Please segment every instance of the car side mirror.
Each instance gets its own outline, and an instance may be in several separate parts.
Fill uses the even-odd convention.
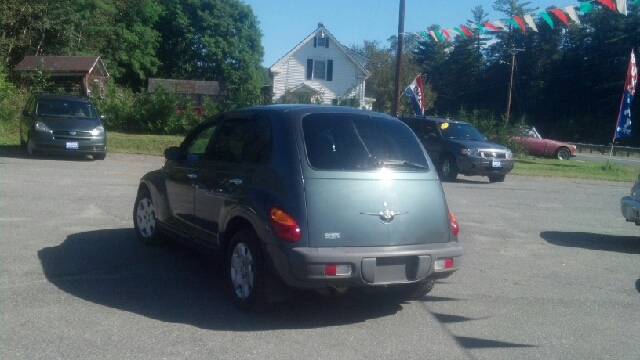
[[[164,150],[164,156],[166,160],[177,160],[180,158],[181,154],[181,149],[175,145]]]
[[[29,111],[25,109],[22,111],[22,115],[29,117],[30,115]]]

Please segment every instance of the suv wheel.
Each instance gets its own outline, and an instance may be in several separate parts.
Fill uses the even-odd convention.
[[[158,222],[156,215],[155,208],[149,192],[146,188],[143,188],[138,191],[133,212],[133,219],[136,235],[141,242],[150,245],[155,245],[161,242],[162,236],[158,227]]]
[[[440,161],[439,171],[441,176],[443,180],[448,181],[454,181],[458,175],[458,171],[455,158],[450,154],[446,154],[448,155],[444,155]]]
[[[489,176],[489,180],[491,183],[498,182],[504,182],[506,175],[491,175],[493,176]]]
[[[27,141],[26,147],[27,153],[29,157],[36,157],[38,156],[38,152],[35,148],[35,145],[33,140],[30,136]]]
[[[236,306],[245,311],[261,312],[267,309],[268,303],[266,295],[266,276],[262,253],[260,247],[257,236],[253,231],[247,230],[241,230],[233,236],[226,256],[228,289]]]

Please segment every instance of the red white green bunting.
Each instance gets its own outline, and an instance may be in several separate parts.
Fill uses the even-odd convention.
[[[508,30],[511,28],[518,28],[525,34],[528,27],[535,32],[539,32],[534,17],[542,18],[551,28],[554,28],[554,21],[552,16],[567,26],[572,22],[578,24],[580,23],[578,12],[584,14],[593,12],[595,8],[594,3],[627,16],[627,0],[592,0],[590,1],[581,2],[577,5],[571,5],[560,8],[555,8],[536,14],[527,14],[499,20],[489,21],[482,23],[472,23],[452,28],[443,29],[435,31],[427,30],[413,33],[427,40],[442,41],[453,38],[453,36],[471,37],[475,36],[470,29],[477,29],[479,33],[484,35],[487,31],[498,32]],[[640,0],[633,0],[633,4],[638,4]],[[510,26],[505,25],[506,21]]]

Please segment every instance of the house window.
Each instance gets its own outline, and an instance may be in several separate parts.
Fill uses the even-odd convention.
[[[320,47],[328,47],[328,38],[326,37],[318,37],[317,40],[317,46]]]
[[[319,60],[307,59],[306,80],[316,79],[330,81],[332,81],[333,73],[333,60]]]
[[[316,60],[315,62],[314,60],[314,71],[313,78],[316,79],[320,79],[324,80],[325,78],[325,61]]]

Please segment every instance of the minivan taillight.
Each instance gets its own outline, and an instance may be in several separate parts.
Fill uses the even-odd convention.
[[[452,234],[455,236],[458,236],[459,230],[459,226],[456,219],[454,215],[450,210],[449,212],[449,217]]]
[[[296,242],[301,238],[300,229],[297,224],[295,220],[288,214],[280,209],[273,207],[270,210],[270,222],[274,230],[279,237],[286,241],[291,242]]]

